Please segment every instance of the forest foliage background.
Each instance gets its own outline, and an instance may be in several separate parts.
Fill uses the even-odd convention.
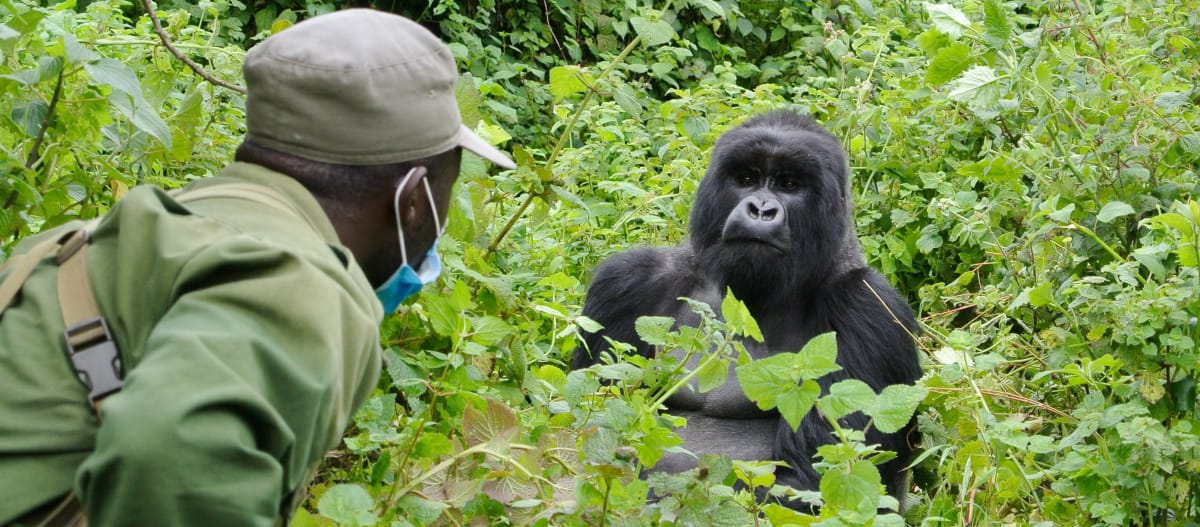
[[[343,443],[320,470],[296,525],[1194,525],[1200,506],[1200,422],[1197,418],[1200,213],[1200,3],[1134,0],[922,1],[760,0],[430,0],[426,2],[356,2],[413,17],[449,41],[464,73],[458,95],[466,122],[513,154],[520,168],[500,173],[469,157],[441,249],[447,269],[440,280],[385,323],[386,374]],[[578,317],[590,271],[604,257],[631,246],[675,244],[685,235],[687,212],[715,137],[755,113],[780,106],[812,114],[842,140],[852,159],[856,222],[868,259],[905,294],[924,322],[919,341],[927,377],[907,401],[887,401],[854,391],[831,394],[816,404],[828,414],[861,410],[877,416],[915,411],[924,438],[905,515],[879,514],[878,452],[850,433],[823,453],[820,517],[806,517],[755,499],[742,486],[771,488],[770,467],[709,458],[691,475],[638,479],[637,469],[677,442],[654,403],[678,385],[679,372],[656,360],[569,372],[565,364],[588,320]],[[135,184],[180,185],[218,172],[242,138],[242,94],[201,78],[163,47],[141,5],[118,1],[0,2],[0,246],[67,220],[97,216]],[[301,19],[349,5],[330,1],[166,0],[156,7],[174,47],[216,78],[238,85],[244,49]],[[734,335],[753,333],[736,304],[728,304],[696,334],[647,323],[643,335],[662,345],[709,352],[715,361],[735,360]],[[836,350],[813,345],[807,355],[830,357]]]

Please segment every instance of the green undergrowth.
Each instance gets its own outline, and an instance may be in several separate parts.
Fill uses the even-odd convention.
[[[1200,423],[1196,414],[1200,353],[1200,176],[1200,3],[1184,2],[819,1],[815,2],[496,0],[481,2],[364,3],[415,17],[450,41],[465,73],[458,97],[466,122],[513,154],[519,168],[497,173],[468,156],[441,248],[446,272],[383,325],[386,373],[339,449],[323,465],[295,525],[1077,525],[1184,526],[1200,515]],[[716,136],[755,113],[783,106],[811,114],[844,141],[853,169],[855,219],[867,258],[903,292],[922,319],[923,382],[877,395],[850,381],[820,397],[810,381],[830,370],[837,351],[828,337],[767,361],[747,362],[738,347],[757,330],[738,303],[729,297],[717,312],[697,304],[704,324],[672,333],[668,319],[644,319],[638,329],[649,342],[701,356],[699,383],[711,387],[735,360],[749,396],[793,421],[813,407],[830,419],[861,410],[882,430],[917,416],[922,440],[903,517],[883,494],[875,464],[889,457],[848,429],[820,452],[821,488],[798,494],[823,505],[817,517],[799,515],[753,493],[786,500],[797,492],[775,487],[770,464],[705,457],[691,474],[637,476],[680,440],[670,431],[680,420],[659,412],[665,397],[685,384],[687,374],[667,357],[608,363],[575,372],[565,367],[582,331],[596,328],[579,314],[590,273],[601,259],[631,246],[676,244],[685,239],[687,214]],[[176,186],[219,171],[241,139],[242,96],[206,82],[165,51],[137,6],[120,2],[33,4],[0,0],[0,202],[0,239],[6,249],[24,235],[73,219],[98,215],[133,184]],[[161,6],[172,41],[216,78],[238,83],[242,50],[271,32],[335,6],[332,2],[220,2]]]

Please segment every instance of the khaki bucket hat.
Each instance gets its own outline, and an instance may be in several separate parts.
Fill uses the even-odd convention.
[[[421,25],[399,15],[368,9],[350,9],[313,17],[268,38],[246,53],[243,71],[247,86],[247,141],[311,160],[344,165],[382,165],[429,157],[460,146],[503,168],[516,168],[512,160],[463,125],[454,94],[458,70],[448,46]]]

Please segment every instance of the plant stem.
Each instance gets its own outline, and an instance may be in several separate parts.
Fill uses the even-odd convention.
[[[547,168],[552,167],[557,157],[562,151],[579,119],[597,91],[593,88],[588,90],[559,137],[551,153],[543,164]],[[493,253],[533,202],[537,195],[530,192],[525,199],[485,251],[483,256]],[[640,36],[634,38],[598,76],[596,81],[606,78],[628,55],[641,41]]]

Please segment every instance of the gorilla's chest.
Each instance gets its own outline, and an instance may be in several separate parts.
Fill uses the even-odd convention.
[[[729,381],[705,393],[700,393],[697,379],[693,379],[688,386],[681,389],[668,399],[667,404],[668,408],[707,416],[734,419],[751,419],[774,415],[775,411],[764,411],[759,409],[756,404],[746,397],[737,380],[734,363],[729,366]],[[770,351],[765,345],[754,342],[746,342],[746,349],[756,359],[769,355]],[[695,370],[702,358],[693,356],[685,367],[687,371]]]

